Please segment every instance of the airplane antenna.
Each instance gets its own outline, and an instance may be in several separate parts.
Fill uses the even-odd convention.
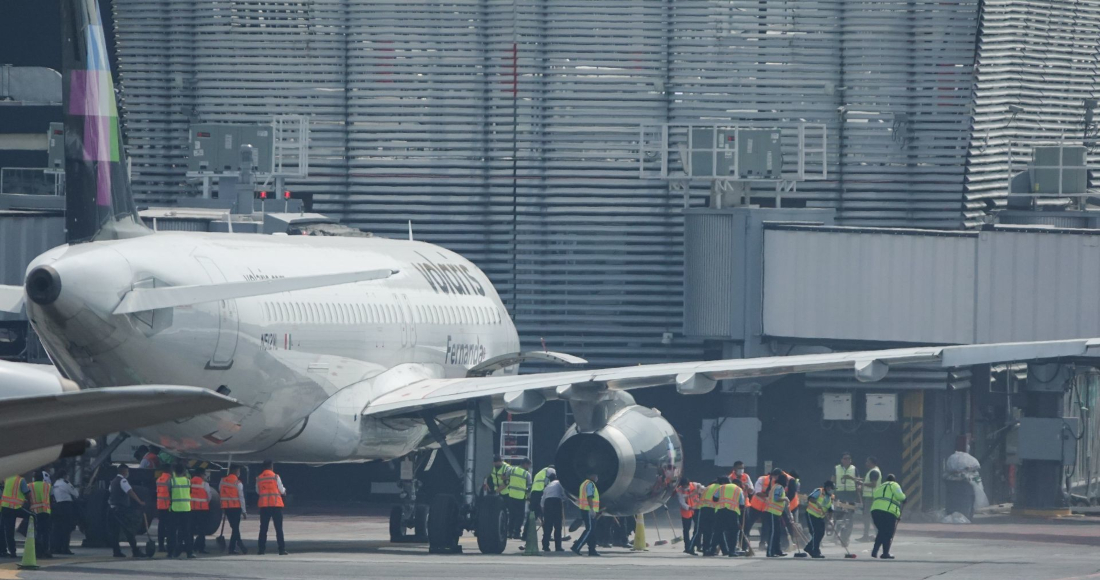
[[[409,220],[408,225],[409,237],[409,241],[414,241],[412,222],[413,221]]]

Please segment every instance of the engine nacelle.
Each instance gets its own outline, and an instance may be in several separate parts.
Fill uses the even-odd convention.
[[[597,487],[600,493],[601,511],[613,516],[631,516],[650,512],[665,504],[670,498],[682,473],[683,459],[681,441],[673,428],[656,409],[633,405],[629,405],[620,409],[608,418],[604,426],[591,433],[580,433],[575,425],[564,436],[557,451],[555,465],[559,479],[568,493],[575,495],[587,474],[594,473],[598,475]]]

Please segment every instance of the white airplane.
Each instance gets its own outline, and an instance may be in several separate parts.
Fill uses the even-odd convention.
[[[1088,356],[1092,344],[1085,340],[1036,343],[921,348],[663,364],[518,376],[518,363],[534,359],[578,366],[584,360],[553,352],[522,353],[515,326],[485,273],[460,255],[427,243],[386,239],[171,232],[154,233],[141,224],[129,189],[101,25],[95,0],[63,0],[68,244],[46,252],[30,264],[24,287],[0,287],[10,310],[25,302],[31,322],[60,371],[84,387],[96,389],[154,384],[190,385],[236,397],[243,406],[130,432],[183,455],[212,459],[259,460],[318,464],[393,459],[438,446],[464,478],[464,503],[445,495],[432,500],[429,541],[434,550],[453,550],[463,529],[476,529],[482,552],[505,550],[505,519],[498,498],[475,499],[476,486],[488,468],[468,446],[464,466],[450,454],[445,443],[476,436],[481,420],[501,411],[528,412],[550,399],[569,401],[577,422],[561,442],[555,462],[566,489],[576,489],[587,473],[598,472],[602,504],[610,515],[644,514],[666,503],[682,469],[682,447],[673,427],[656,410],[636,405],[628,389],[674,384],[684,394],[705,394],[725,379],[850,368],[860,380],[880,380],[893,365],[917,364],[942,367]]]
[[[79,455],[92,445],[88,439],[127,429],[145,427],[166,421],[232,408],[237,404],[231,399],[201,388],[152,386],[121,389],[80,390],[74,382],[61,377],[53,367],[0,361],[0,479],[28,471],[61,458]]]

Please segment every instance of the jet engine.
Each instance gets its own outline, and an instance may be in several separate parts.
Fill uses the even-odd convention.
[[[681,475],[683,459],[680,439],[673,428],[656,409],[631,404],[614,410],[599,428],[589,432],[583,432],[575,425],[569,429],[559,445],[555,463],[557,474],[566,491],[575,496],[587,474],[596,474],[602,512],[614,516],[631,516],[650,512],[665,504],[670,498]]]

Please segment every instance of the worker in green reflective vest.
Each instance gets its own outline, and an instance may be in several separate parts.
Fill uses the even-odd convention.
[[[543,492],[548,482],[548,476],[552,474],[556,476],[556,470],[552,464],[536,473],[532,480],[528,502],[528,509],[535,514],[538,521],[543,519],[542,507],[541,507]],[[525,520],[524,530],[522,535],[525,540],[529,534],[527,527],[529,520]]]
[[[907,498],[892,473],[886,477],[884,482],[875,489],[871,508],[873,521],[878,531],[871,557],[878,557],[879,548],[882,547],[882,554],[880,559],[895,559],[890,550],[896,527],[901,517],[902,509]]]
[[[530,471],[531,463],[529,459],[523,458],[518,466],[510,467],[506,474],[507,486],[504,492],[505,500],[509,514],[509,538],[522,539],[522,532],[525,519],[525,512],[528,495],[531,485],[531,476]]]
[[[171,502],[169,511],[172,520],[171,533],[173,537],[169,539],[168,558],[179,558],[185,550],[188,558],[194,558],[191,513],[191,494],[192,484],[184,464],[181,462],[174,465],[174,475],[169,481],[169,485]]]
[[[863,535],[858,541],[864,542],[872,540],[869,533],[872,521],[871,512],[871,506],[873,501],[874,491],[882,480],[881,471],[878,466],[876,457],[871,456],[866,459],[865,464],[866,471],[864,477],[860,482],[859,486],[862,491],[862,496],[864,515],[863,526],[864,524]]]

